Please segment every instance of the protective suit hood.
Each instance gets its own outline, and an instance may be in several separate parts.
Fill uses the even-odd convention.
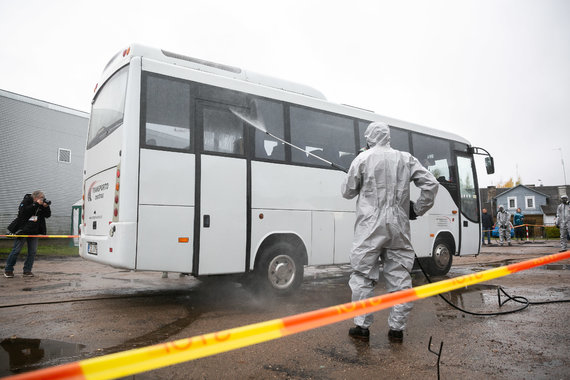
[[[382,122],[372,122],[367,128],[364,135],[367,141],[369,147],[378,146],[390,146],[390,133],[389,126]]]

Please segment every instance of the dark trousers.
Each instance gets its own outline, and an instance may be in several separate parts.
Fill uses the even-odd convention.
[[[37,249],[38,243],[38,238],[34,237],[29,237],[27,238],[16,238],[13,248],[8,257],[5,268],[5,272],[13,272],[18,256],[27,239],[28,251],[26,259],[24,263],[24,273],[31,272],[35,257]]]
[[[515,229],[515,237],[518,239],[524,239],[526,236],[526,229],[525,227],[521,225],[522,226],[516,226]]]
[[[487,237],[488,244],[490,244],[491,232],[491,228],[487,229],[489,230],[483,230],[482,239],[482,243],[486,242],[485,241],[485,237]]]

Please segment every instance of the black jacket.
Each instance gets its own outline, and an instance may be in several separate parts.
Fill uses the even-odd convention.
[[[493,220],[493,218],[487,213],[483,213],[482,216],[482,225],[484,230],[487,230],[492,229],[493,225],[494,225]]]
[[[51,217],[51,210],[49,206],[45,207],[34,202],[31,197],[25,196],[19,208],[18,217],[8,226],[8,230],[14,234],[23,235],[45,235],[47,231],[45,219]],[[36,221],[31,220],[34,216],[38,217]]]

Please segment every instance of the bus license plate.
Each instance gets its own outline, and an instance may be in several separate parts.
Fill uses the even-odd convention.
[[[88,242],[87,250],[89,254],[97,255],[97,243],[95,242]]]

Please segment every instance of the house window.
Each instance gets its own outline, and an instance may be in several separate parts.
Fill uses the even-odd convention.
[[[535,207],[535,197],[533,196],[525,196],[525,200],[526,208],[529,209],[534,209]]]
[[[517,198],[515,197],[508,197],[508,209],[516,209],[517,207]]]
[[[58,151],[58,162],[67,163],[71,163],[71,150],[67,149],[59,148]]]

